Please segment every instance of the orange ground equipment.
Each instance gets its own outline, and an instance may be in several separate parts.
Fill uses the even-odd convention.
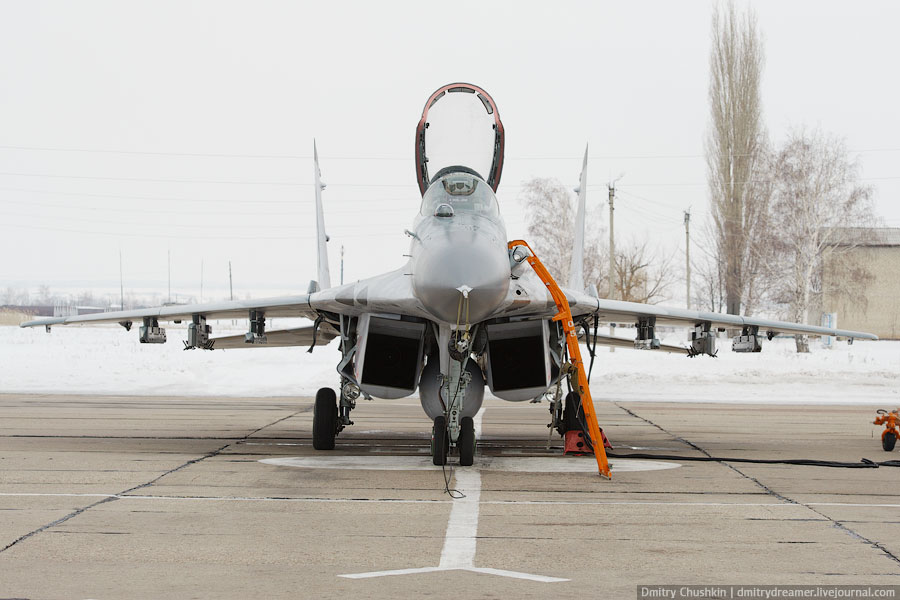
[[[553,278],[528,244],[522,240],[516,240],[508,242],[508,247],[512,249],[517,246],[523,246],[531,252],[525,259],[548,289],[556,305],[558,312],[552,319],[561,323],[565,333],[570,362],[577,371],[577,387],[574,391],[578,393],[587,423],[591,443],[600,475],[611,479],[611,473],[604,446],[605,439],[599,427],[580,351],[577,333],[573,320],[568,300]]]
[[[592,447],[590,443],[585,440],[584,432],[580,430],[567,430],[564,435],[565,444],[564,449],[564,454],[580,455],[584,455],[592,453]],[[603,440],[604,448],[613,449],[611,445],[601,427],[600,434]]]
[[[890,412],[883,409],[878,409],[877,412],[878,415],[873,423],[876,425],[885,425],[885,429],[882,433],[882,445],[884,450],[889,452],[893,450],[897,440],[900,435],[900,430],[898,430],[898,424],[900,424],[900,408]]]

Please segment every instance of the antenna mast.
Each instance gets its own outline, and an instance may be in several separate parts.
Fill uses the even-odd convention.
[[[124,303],[124,292],[123,273],[122,254],[121,247],[119,251],[120,273],[120,310],[125,310]]]

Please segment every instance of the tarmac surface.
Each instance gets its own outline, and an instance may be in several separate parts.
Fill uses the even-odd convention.
[[[900,468],[846,469],[793,465],[615,459],[612,481],[599,478],[593,457],[563,457],[558,435],[547,450],[547,406],[485,400],[476,467],[448,469],[449,483],[466,497],[454,500],[444,491],[445,473],[429,464],[430,425],[416,400],[360,402],[352,426],[340,435],[334,452],[315,452],[311,446],[312,403],[310,398],[241,398],[103,397],[0,394],[0,598],[393,598],[413,596],[440,598],[635,598],[638,584],[900,584]],[[596,402],[601,423],[619,453],[758,458],[807,458],[843,461],[898,459],[900,454],[883,452],[873,420],[875,407],[652,403]]]

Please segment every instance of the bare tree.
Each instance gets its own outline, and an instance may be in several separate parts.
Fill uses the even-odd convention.
[[[53,305],[54,297],[51,290],[49,286],[45,284],[39,286],[37,294],[35,301],[37,304],[46,306],[49,305]]]
[[[741,17],[737,13],[732,1],[723,8],[715,7],[712,18],[709,97],[711,109],[711,125],[706,144],[706,152],[712,213],[718,257],[722,263],[727,312],[731,314],[750,313],[759,302],[759,279],[762,275],[760,247],[764,245],[756,234],[765,229],[766,203],[768,197],[764,186],[758,185],[757,178],[762,166],[765,140],[761,117],[760,82],[763,63],[763,52],[754,12],[750,9]]]
[[[525,183],[519,197],[525,210],[529,242],[560,285],[567,285],[573,245],[576,210],[574,193],[567,188],[559,180],[550,178],[535,178]],[[599,241],[604,230],[599,224],[600,220],[596,210],[588,210],[586,216],[584,250],[584,280],[586,285],[600,286],[605,279],[604,265],[606,261],[603,244]]]
[[[713,228],[710,226],[708,231],[700,236],[698,242],[694,244],[695,250],[691,265],[694,280],[699,281],[699,285],[693,287],[694,292],[691,304],[701,310],[705,309],[711,312],[723,312],[725,305],[724,268],[723,262],[719,260],[715,250],[716,242]]]
[[[633,242],[622,245],[617,249],[615,263],[615,277],[614,284],[619,298],[626,301],[646,303],[654,303],[664,300],[663,295],[668,287],[675,279],[671,265],[674,255],[670,255],[666,258],[661,257],[659,252],[649,251],[647,242],[640,243]]]
[[[840,286],[840,291],[846,294],[861,294],[871,276],[860,262],[844,260],[848,252],[866,241],[865,236],[874,222],[870,187],[859,183],[859,164],[849,159],[843,141],[818,130],[810,131],[801,129],[792,132],[777,156],[774,165],[774,193],[771,205],[772,249],[769,272],[776,300],[787,307],[787,316],[793,320],[808,324],[810,308],[821,298],[826,256],[830,268],[836,276],[830,278],[832,286]],[[797,352],[809,351],[805,336],[797,336]],[[850,236],[846,233],[850,227],[860,227],[855,235]]]

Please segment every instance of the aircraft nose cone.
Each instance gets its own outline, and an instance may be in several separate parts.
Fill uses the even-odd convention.
[[[480,322],[490,315],[503,301],[508,291],[510,274],[508,255],[504,248],[468,236],[464,239],[431,240],[427,248],[423,249],[415,264],[413,278],[415,293],[428,311],[438,319],[447,323],[466,322],[466,305],[459,302],[463,296],[459,288],[472,288],[469,292],[468,321],[472,323]]]

